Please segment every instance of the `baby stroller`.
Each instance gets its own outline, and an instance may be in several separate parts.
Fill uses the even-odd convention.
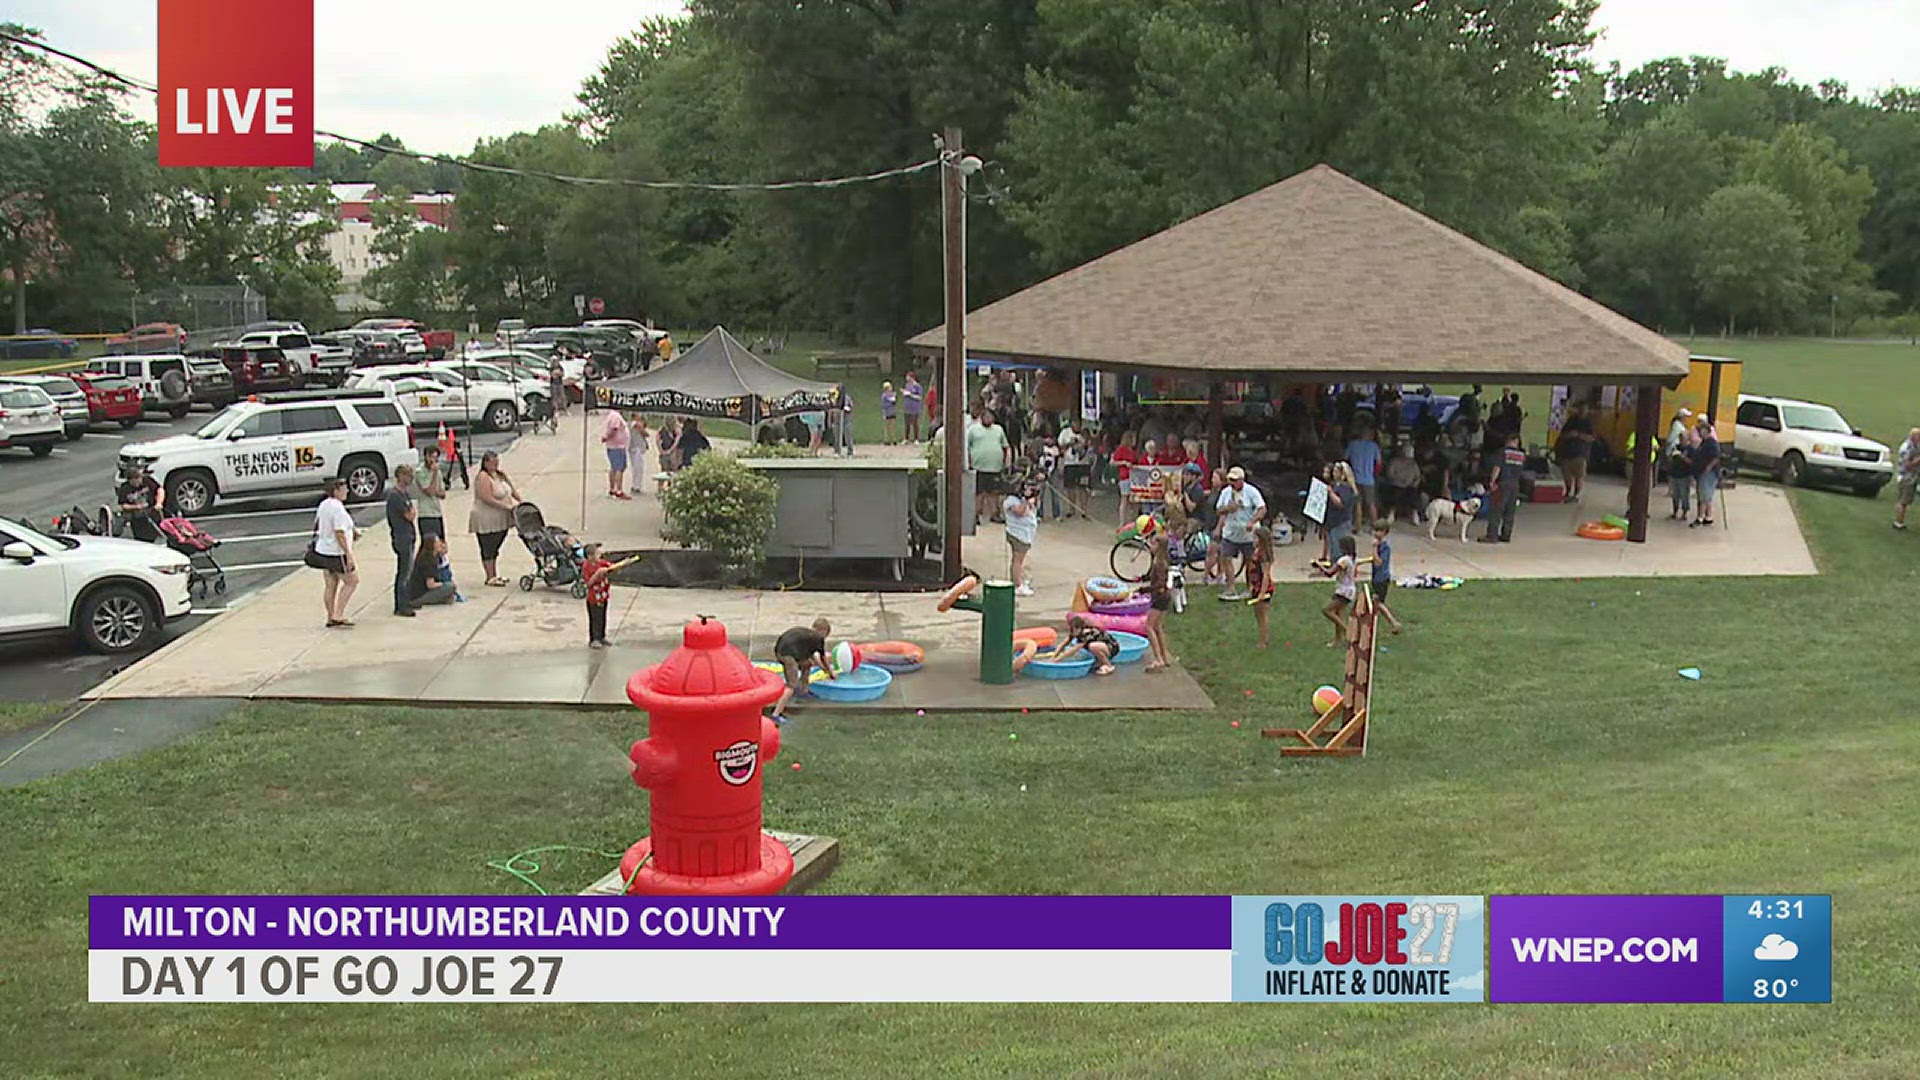
[[[64,514],[56,514],[51,518],[50,531],[56,535],[76,536],[80,535],[107,536],[114,535],[114,515],[111,509],[105,506],[99,507],[95,515],[90,515],[82,508],[76,505]]]
[[[572,595],[577,599],[584,598],[587,590],[582,571],[585,551],[563,528],[548,525],[536,504],[522,501],[513,512],[516,532],[536,562],[536,572],[521,576],[519,583],[523,591],[532,591],[537,581],[555,587],[571,586]]]
[[[172,550],[188,556],[191,568],[188,587],[204,600],[210,588],[214,594],[225,594],[227,586],[224,572],[211,552],[220,545],[220,541],[185,517],[171,516],[160,520],[157,525],[162,541]]]

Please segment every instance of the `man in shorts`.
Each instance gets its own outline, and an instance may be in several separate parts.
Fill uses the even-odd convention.
[[[1915,497],[1916,487],[1920,485],[1920,426],[1912,429],[1895,454],[1897,485],[1896,509],[1893,527],[1898,530],[1905,530],[1908,509]]]
[[[1221,594],[1220,599],[1224,601],[1248,599],[1249,594],[1231,583],[1250,565],[1254,549],[1254,526],[1266,519],[1267,507],[1259,488],[1247,483],[1244,469],[1234,465],[1227,471],[1226,482],[1215,501],[1221,523],[1222,560],[1240,559],[1239,570],[1229,570],[1228,591]]]
[[[824,618],[818,618],[808,627],[793,627],[781,634],[774,647],[775,657],[782,666],[786,685],[773,710],[773,720],[783,727],[787,722],[785,711],[795,695],[805,691],[814,668],[832,674],[826,640],[832,625]]]
[[[976,525],[983,516],[999,521],[1001,500],[1007,492],[1002,483],[1002,477],[1011,458],[1011,450],[1006,431],[996,420],[992,412],[983,406],[976,409],[976,423],[969,427],[965,434],[968,467],[976,473]]]

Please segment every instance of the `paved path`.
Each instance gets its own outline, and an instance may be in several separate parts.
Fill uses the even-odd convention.
[[[18,786],[54,774],[89,767],[114,758],[158,748],[211,725],[238,703],[235,699],[192,699],[158,700],[98,700],[79,703],[50,722],[0,736],[0,787]]]

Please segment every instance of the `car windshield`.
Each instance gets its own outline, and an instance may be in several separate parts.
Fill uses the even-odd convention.
[[[1785,425],[1790,429],[1839,434],[1850,434],[1853,429],[1834,409],[1823,405],[1807,404],[1797,405],[1783,404],[1781,408]]]
[[[40,384],[42,389],[51,394],[76,394],[82,392],[79,386],[71,380],[63,377],[49,377]]]
[[[238,418],[250,410],[229,406],[213,416],[207,422],[194,432],[194,437],[202,439],[216,439]]]
[[[18,539],[51,547],[59,547],[69,550],[79,547],[79,542],[69,537],[60,537],[48,536],[17,519],[6,517],[0,517],[0,525],[4,526],[6,533]]]

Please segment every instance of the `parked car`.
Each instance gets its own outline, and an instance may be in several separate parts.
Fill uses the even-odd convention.
[[[1770,470],[1781,483],[1792,485],[1827,483],[1848,486],[1863,496],[1874,497],[1893,478],[1893,455],[1887,445],[1865,438],[1831,406],[1793,399],[1741,394],[1736,411],[1737,448],[1731,462],[1738,468]]]
[[[140,391],[143,410],[164,412],[177,419],[184,416],[196,402],[195,391],[196,376],[190,368],[186,357],[177,353],[105,357],[90,359],[83,370],[93,373],[121,376],[127,379]]]
[[[517,378],[551,380],[548,373],[550,357],[533,352],[522,350],[484,349],[472,350],[464,359],[482,362],[505,368],[514,373]],[[583,358],[568,358],[561,361],[563,380],[571,399],[576,402],[583,400],[587,361]]]
[[[354,354],[350,338],[343,340],[337,335],[319,335],[311,337],[312,357],[312,368],[323,373],[326,384],[336,386],[343,385],[355,365]]]
[[[148,353],[184,352],[187,346],[187,332],[178,324],[160,322],[143,324],[134,327],[126,333],[108,339],[105,350],[108,355],[128,355]]]
[[[453,351],[456,339],[455,331],[449,330],[433,330],[415,320],[389,317],[363,319],[355,325],[355,329],[385,330],[400,333],[408,345],[408,356],[426,356],[436,359],[446,356]],[[410,334],[420,338],[418,352],[413,348],[411,340],[406,338]]]
[[[60,410],[65,429],[65,438],[76,441],[86,433],[92,422],[86,394],[73,380],[63,375],[39,374],[0,376],[0,382],[36,386],[48,395]]]
[[[20,448],[29,450],[35,457],[46,457],[65,436],[65,427],[59,408],[45,392],[34,386],[0,382],[0,448]]]
[[[251,330],[238,337],[239,344],[271,347],[279,350],[300,372],[304,383],[319,385],[339,385],[352,366],[351,357],[343,350],[330,350],[323,355],[303,329],[281,329],[277,330]]]
[[[23,335],[0,337],[0,359],[55,359],[72,357],[78,349],[78,341],[47,328],[35,328],[26,330]]]
[[[229,405],[194,432],[126,446],[118,457],[120,474],[137,462],[164,488],[167,505],[188,517],[207,510],[218,498],[319,489],[327,477],[345,478],[350,498],[363,501],[379,498],[394,467],[415,461],[413,437],[402,410],[385,393],[330,390],[270,394]]]
[[[520,344],[520,339],[528,329],[528,325],[524,319],[516,318],[506,318],[498,320],[494,334],[494,340],[496,344],[507,347],[512,347]]]
[[[190,613],[190,558],[161,545],[134,540],[89,536],[49,536],[17,520],[0,517],[0,639],[70,634],[94,651],[110,655],[131,652],[156,642],[165,624]]]
[[[89,409],[90,420],[95,423],[114,422],[125,428],[133,428],[140,420],[143,413],[139,391],[130,381],[118,376],[87,372],[74,372],[69,376],[85,393]]]
[[[657,343],[661,339],[667,336],[667,331],[654,328],[636,320],[624,319],[590,319],[581,324],[586,328],[618,330],[627,333],[637,342],[643,339],[650,339]]]
[[[391,331],[359,330],[350,330],[337,331],[333,336],[350,347],[352,351],[352,363],[355,368],[409,362],[406,348],[399,334]]]
[[[514,388],[511,384],[469,380],[456,372],[425,365],[399,365],[363,370],[348,382],[351,388],[377,390],[390,394],[402,405],[414,425],[445,424],[503,431],[517,424],[523,408]]]
[[[195,352],[194,356],[219,360],[231,375],[235,393],[240,397],[301,389],[304,383],[303,372],[277,348],[270,345],[226,341]]]
[[[221,359],[204,356],[188,357],[192,385],[191,396],[193,405],[204,405],[216,412],[232,403],[240,397],[233,374]]]
[[[426,366],[436,370],[454,371],[470,381],[507,384],[513,388],[519,412],[524,415],[533,409],[536,401],[545,402],[551,397],[550,379],[543,373],[536,377],[509,366],[475,359],[457,359],[434,362]]]
[[[303,323],[296,321],[266,321],[250,323],[243,328],[243,334],[273,331],[289,331],[311,336]]]

